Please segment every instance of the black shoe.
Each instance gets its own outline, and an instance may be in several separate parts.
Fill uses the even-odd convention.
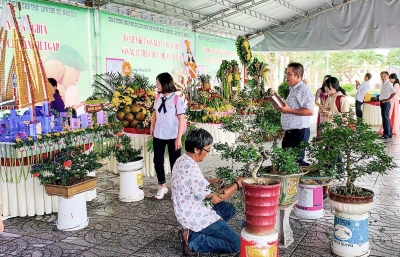
[[[193,256],[198,254],[196,252],[192,252],[189,246],[188,240],[189,236],[189,229],[183,229],[178,232],[178,235],[180,235],[180,237],[182,244],[182,252],[184,256]]]

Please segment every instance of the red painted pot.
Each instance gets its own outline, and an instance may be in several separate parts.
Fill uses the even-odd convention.
[[[245,217],[245,231],[252,234],[259,235],[265,235],[274,233],[275,229],[277,211],[281,185],[281,181],[267,178],[259,178],[267,185],[257,185],[253,179],[244,179],[242,183],[243,187],[243,197]]]

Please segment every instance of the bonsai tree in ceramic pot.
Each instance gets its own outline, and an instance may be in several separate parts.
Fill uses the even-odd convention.
[[[314,161],[314,167],[319,170],[335,176],[346,183],[329,189],[329,200],[332,207],[335,211],[334,234],[334,238],[331,246],[334,253],[340,256],[368,256],[370,251],[368,237],[368,212],[372,209],[374,192],[370,190],[356,185],[356,180],[362,176],[374,174],[381,175],[396,167],[391,157],[387,155],[383,142],[379,140],[378,134],[372,130],[370,125],[366,123],[361,119],[354,119],[353,114],[341,114],[333,117],[332,123],[323,123],[321,126],[321,137],[312,139],[309,148],[309,155]],[[338,157],[342,157],[342,162],[338,162]],[[344,169],[344,174],[340,171]]]
[[[243,181],[243,199],[239,197],[237,200],[239,205],[244,200],[246,219],[246,231],[250,233],[259,234],[269,234],[275,227],[276,216],[279,199],[282,202],[287,191],[280,193],[280,183],[285,179],[278,175],[284,173],[288,174],[301,173],[301,169],[296,161],[299,152],[294,149],[282,149],[278,147],[276,142],[282,131],[280,123],[280,113],[275,109],[271,103],[263,102],[257,108],[255,114],[247,115],[235,114],[224,120],[222,128],[227,131],[238,133],[239,135],[234,145],[217,143],[212,146],[221,154],[221,159],[232,160],[232,165],[227,167],[221,167],[216,170],[216,175],[229,183],[233,182],[237,177],[250,177]],[[252,215],[252,208],[256,208],[252,203],[252,193],[264,191],[267,198],[263,201],[268,202],[262,215]],[[287,189],[287,182],[283,181],[281,186]],[[272,166],[265,166],[267,161],[272,161]],[[289,187],[297,190],[297,184]],[[261,216],[269,220],[262,220]],[[257,203],[257,208],[261,205]]]
[[[58,196],[58,216],[57,229],[68,231],[82,229],[88,225],[88,221],[86,205],[86,197],[84,193],[86,191],[95,189],[97,182],[97,178],[88,176],[87,174],[100,168],[102,164],[98,162],[98,156],[96,152],[92,151],[87,152],[91,144],[77,145],[73,142],[75,138],[71,132],[70,136],[64,137],[63,141],[58,142],[63,144],[62,148],[49,154],[43,161],[32,165],[31,174],[39,179],[40,183],[44,185],[47,195]]]

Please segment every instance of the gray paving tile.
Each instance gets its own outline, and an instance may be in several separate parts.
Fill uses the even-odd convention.
[[[164,256],[168,257],[181,256],[181,244],[177,236],[177,232],[180,228],[173,211],[170,192],[161,200],[155,200],[154,195],[158,188],[157,179],[153,177],[144,177],[145,199],[139,202],[129,203],[120,202],[118,198],[118,176],[110,172],[104,170],[98,172],[99,181],[97,191],[97,196],[93,201],[87,202],[89,225],[84,230],[67,232],[57,230],[56,225],[57,217],[56,213],[40,216],[11,218],[4,221],[6,231],[0,235],[0,256],[122,256],[151,257]],[[383,177],[373,174],[357,180],[356,184],[371,189],[375,191],[374,206],[369,215],[369,221],[371,256],[387,257],[400,257],[400,168],[396,168]],[[333,234],[333,222],[334,216],[328,200],[324,201],[325,216],[317,220],[300,219],[292,213],[290,220],[295,242],[287,248],[279,251],[280,257],[289,257],[334,256],[329,249]],[[214,177],[214,171],[217,167],[230,165],[230,161],[221,161],[219,157],[210,155],[200,165],[206,177]],[[400,166],[400,137],[385,143],[396,163]],[[238,209],[236,214],[229,223],[239,235],[244,217],[242,209]],[[203,253],[198,256],[235,256],[240,254],[227,254]],[[337,186],[344,182],[336,181]],[[167,179],[169,185],[170,175]]]

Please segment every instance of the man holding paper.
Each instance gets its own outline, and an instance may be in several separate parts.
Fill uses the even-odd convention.
[[[308,142],[310,135],[310,116],[313,116],[314,112],[314,99],[313,95],[307,86],[303,83],[303,77],[304,69],[302,64],[293,62],[288,65],[286,76],[286,80],[290,87],[290,91],[284,106],[276,106],[277,109],[282,112],[281,119],[281,123],[282,127],[285,132],[283,137],[282,148],[299,147],[302,142]],[[301,151],[298,162],[302,166],[308,165],[304,161],[305,155],[305,151]]]

